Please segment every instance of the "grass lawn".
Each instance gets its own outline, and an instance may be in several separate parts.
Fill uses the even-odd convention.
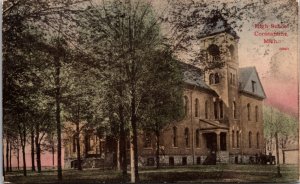
[[[276,166],[272,165],[212,165],[210,166],[198,165],[196,166],[188,166],[164,167],[160,169],[148,168],[140,169],[140,178],[142,182],[147,183],[182,182],[196,182],[194,183],[204,182],[269,182],[273,183],[276,182],[294,182],[298,180],[298,169],[296,165],[285,165],[281,166],[282,175],[281,179],[276,177]],[[120,172],[108,169],[86,169],[82,171],[72,170],[63,170],[63,183],[118,183],[122,182],[122,176]],[[55,171],[45,171],[40,174],[29,172],[27,177],[22,176],[22,172],[16,172],[8,173],[5,178],[5,181],[9,181],[14,183],[39,184],[58,183]]]

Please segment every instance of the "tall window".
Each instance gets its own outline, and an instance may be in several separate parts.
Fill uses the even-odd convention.
[[[220,59],[220,51],[218,46],[214,44],[213,44],[209,46],[207,50],[208,50],[208,52],[210,55],[212,59],[212,61],[219,61]]]
[[[236,119],[236,103],[237,102],[233,101],[233,118]]]
[[[216,102],[214,102],[214,115],[215,119],[218,119],[218,103]]]
[[[236,131],[236,138],[237,136],[236,144],[237,146],[235,147],[239,148],[239,131]]]
[[[258,121],[258,112],[259,114],[258,110],[258,106],[255,106],[255,119],[257,123]]]
[[[220,118],[223,118],[223,102],[221,101],[219,102],[220,114]]]
[[[232,130],[232,148],[236,147],[235,146],[235,132],[236,131]]]
[[[151,134],[147,132],[146,134],[145,132],[144,143],[144,147],[147,148],[151,147]]]
[[[177,127],[173,127],[173,146],[176,147],[178,146],[177,141]]]
[[[220,77],[218,73],[216,73],[215,76],[215,84],[218,84],[220,81]]]
[[[248,136],[249,144],[249,148],[253,147],[252,146],[252,132],[250,131]]]
[[[230,84],[233,84],[233,75],[234,74],[230,73]]]
[[[251,108],[249,102],[247,105],[247,109],[248,121],[252,120],[251,119]]]
[[[200,131],[198,128],[196,131],[196,147],[200,147]]]
[[[213,73],[209,75],[209,84],[214,84],[215,82],[214,78],[215,78]]]
[[[75,133],[73,136],[72,143],[73,141],[72,149],[73,147],[73,152],[76,152],[76,142],[77,138]]]
[[[231,45],[228,47],[231,57],[231,59],[234,59],[234,54],[235,50],[233,45]]]
[[[257,148],[259,148],[260,144],[259,145],[260,141],[260,136],[258,131],[256,135],[257,144]]]
[[[208,101],[206,101],[205,104],[205,118],[208,119]]]
[[[188,97],[186,96],[184,96],[184,113],[186,117],[188,113]]]
[[[199,101],[196,97],[195,104],[195,117],[198,117],[199,115]]]
[[[85,139],[85,143],[86,151],[91,151],[91,136],[88,134],[86,134]]]
[[[185,128],[184,136],[185,140],[185,143],[186,147],[189,147],[189,129],[187,128]]]
[[[252,92],[254,93],[256,90],[256,82],[254,81],[252,81]]]

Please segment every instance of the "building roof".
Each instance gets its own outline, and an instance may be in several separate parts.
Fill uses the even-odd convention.
[[[222,15],[220,12],[215,10],[216,11],[212,11],[210,16],[204,21],[206,22],[204,25],[202,29],[198,35],[198,38],[201,38],[217,34],[225,32],[231,35],[235,38],[238,39],[239,37],[232,27]]]
[[[266,96],[255,67],[245,67],[243,68],[239,68],[239,90],[248,94],[253,95],[260,98],[266,98]],[[255,83],[255,88],[253,91],[253,83]]]
[[[180,62],[180,64],[183,74],[183,79],[185,83],[190,85],[195,86],[214,93],[216,96],[216,92],[209,87],[204,81],[204,77],[202,70],[192,65],[186,63]]]
[[[255,67],[245,67],[243,68],[239,68],[239,91],[262,99],[266,98],[266,96]],[[210,86],[205,83],[204,78],[203,71],[197,67],[187,63],[179,62],[183,73],[183,80],[186,84],[194,86],[205,90],[210,92],[214,95],[218,96],[216,92],[212,89],[211,90]],[[253,81],[255,84],[255,89],[253,92],[252,85]]]

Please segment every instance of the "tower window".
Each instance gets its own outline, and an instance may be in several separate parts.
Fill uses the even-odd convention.
[[[233,101],[233,117],[235,120],[236,116],[236,103],[237,102]]]
[[[235,49],[233,45],[231,45],[228,47],[231,57],[231,59],[234,59],[234,55]]]
[[[208,52],[211,56],[212,57],[212,61],[219,61],[220,59],[220,50],[218,46],[214,44],[213,44],[209,46],[207,50],[208,50]]]
[[[209,77],[209,84],[214,84],[215,83],[214,74],[210,74]]]
[[[220,81],[220,77],[218,73],[216,73],[215,76],[215,84],[218,84]]]

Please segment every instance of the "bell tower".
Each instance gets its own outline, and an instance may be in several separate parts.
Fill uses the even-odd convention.
[[[219,11],[212,11],[211,15],[207,19],[206,23],[203,27],[202,32],[198,36],[200,44],[201,53],[202,53],[205,65],[205,81],[207,85],[216,92],[219,96],[218,101],[222,101],[224,104],[224,110],[225,117],[223,117],[223,120],[235,119],[233,113],[231,113],[233,108],[236,108],[236,104],[238,99],[238,70],[239,66],[238,57],[238,44],[239,38],[237,34],[231,26],[227,22]]]

